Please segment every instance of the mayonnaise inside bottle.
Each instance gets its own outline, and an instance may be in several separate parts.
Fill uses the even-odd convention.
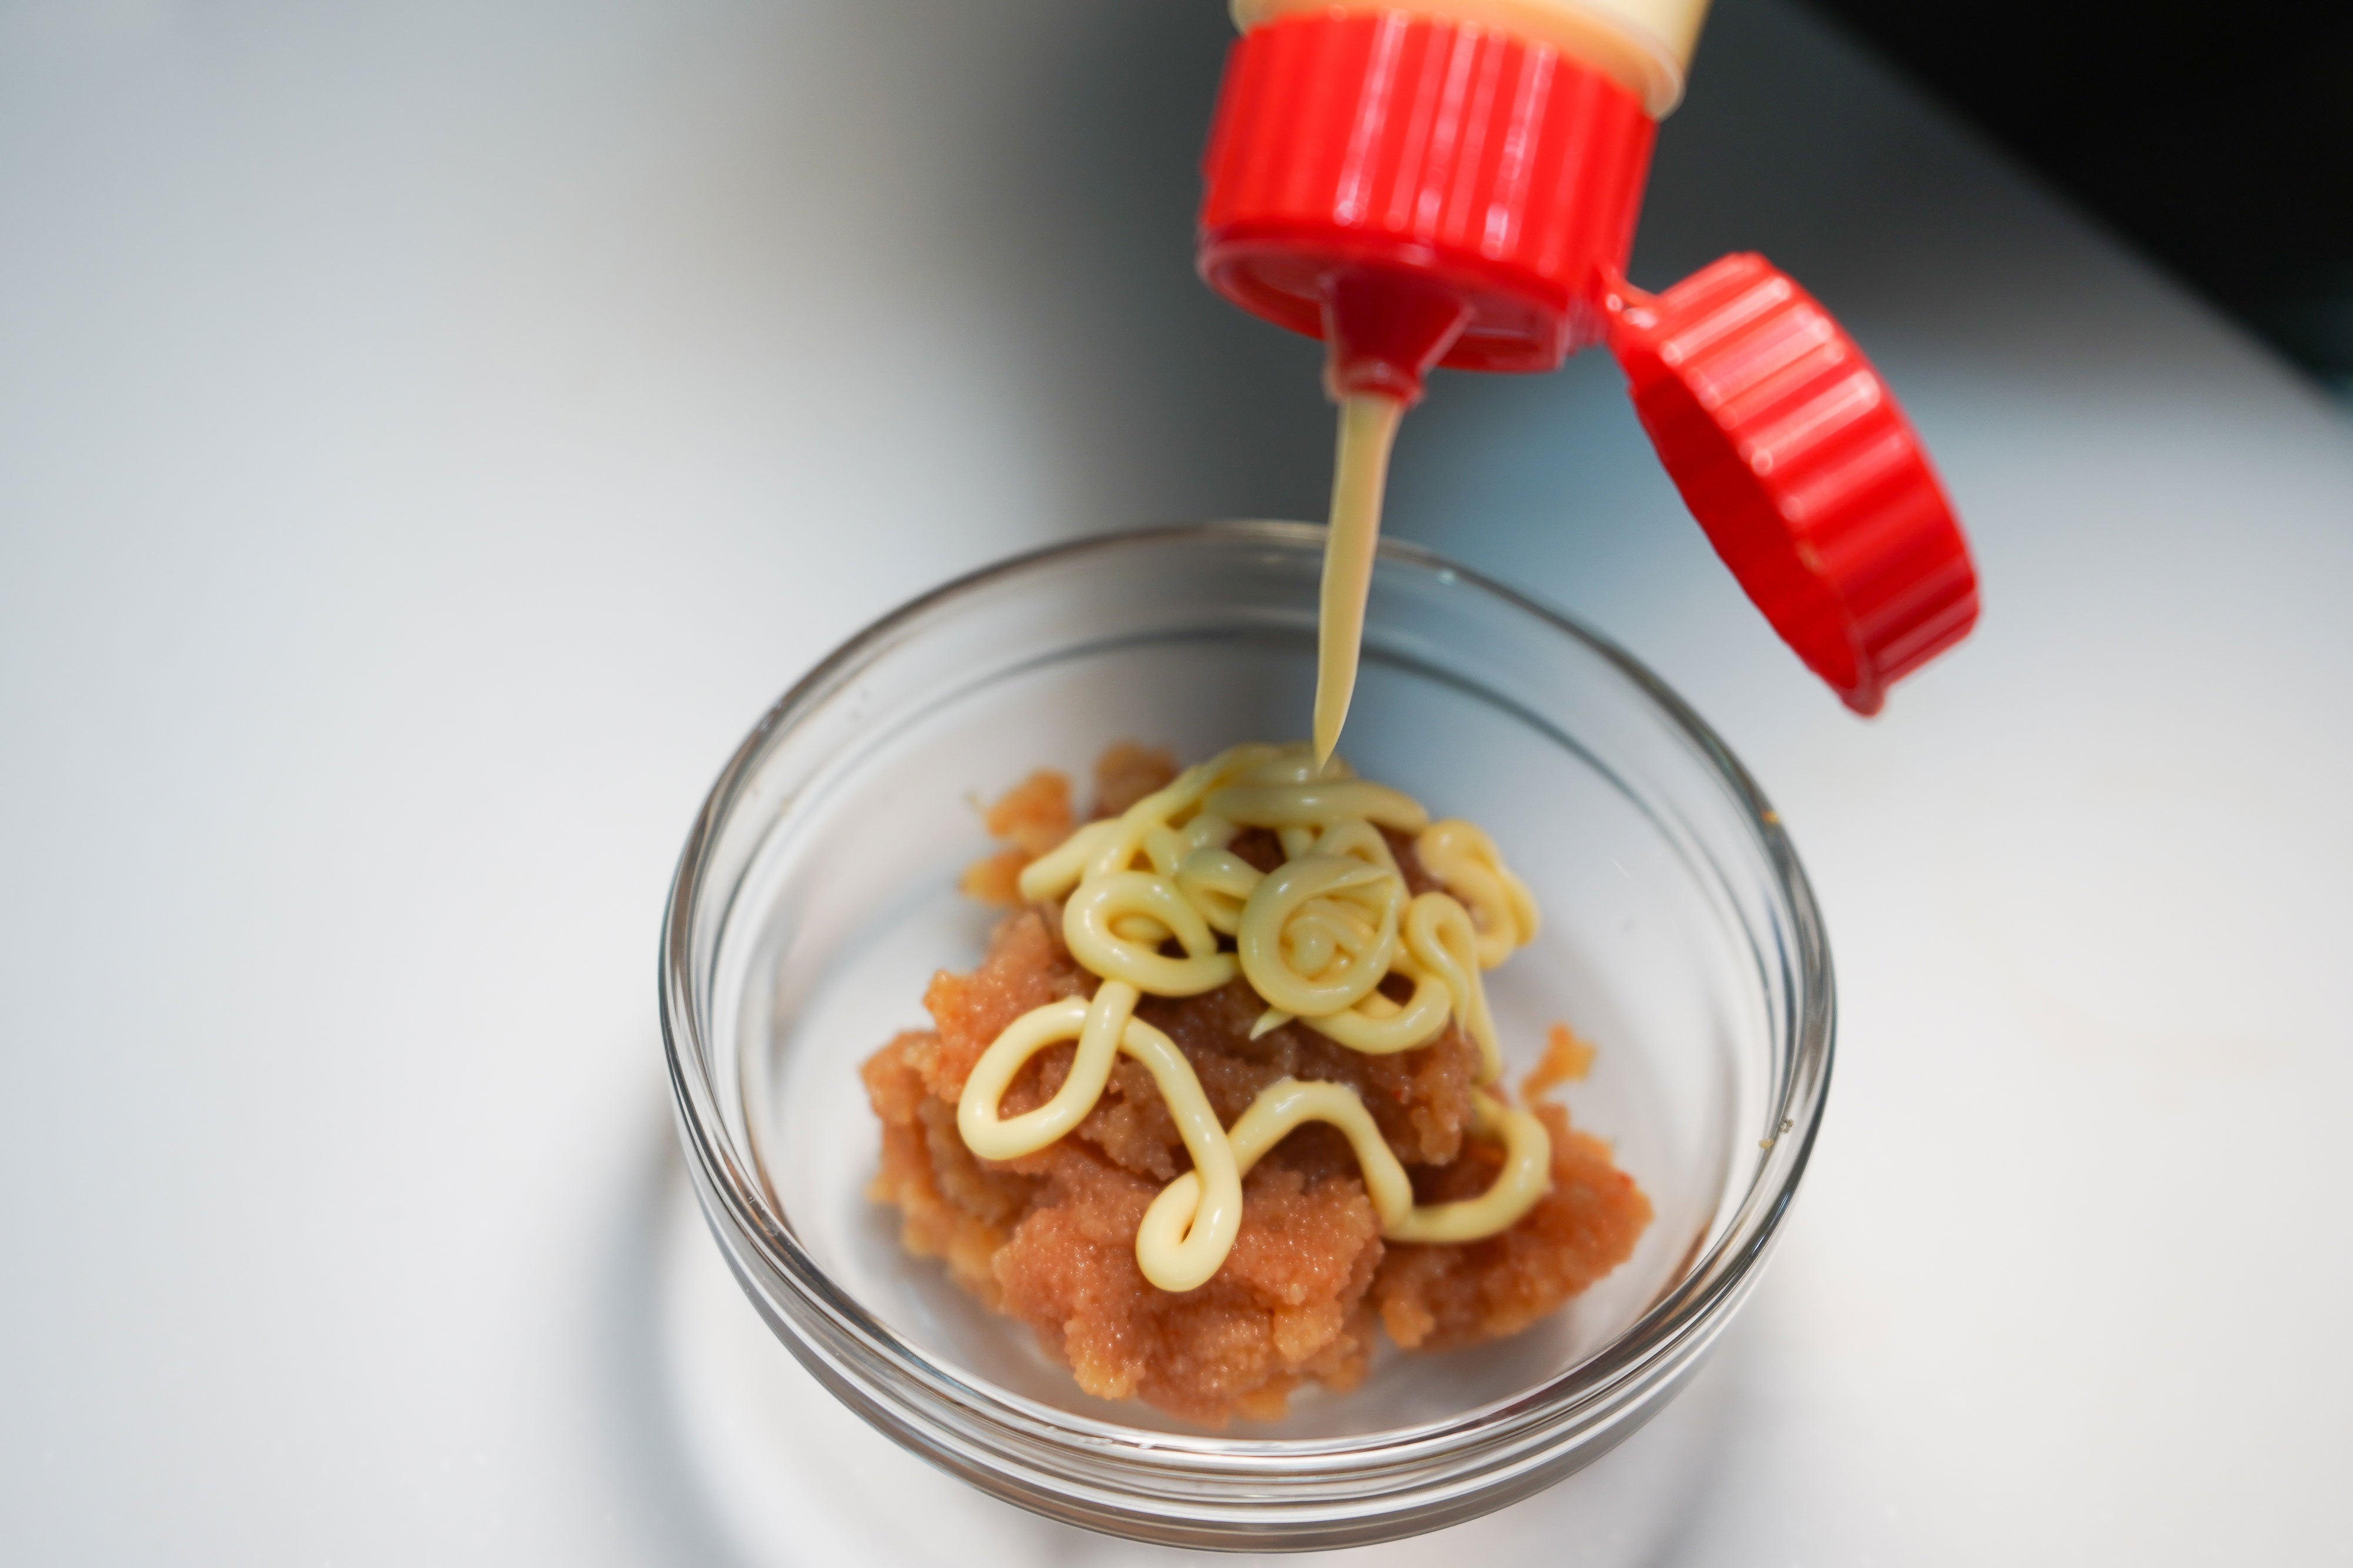
[[[1651,118],[1662,118],[1680,101],[1689,64],[1710,0],[1232,0],[1232,17],[1242,31],[1288,16],[1327,11],[1398,11],[1474,24],[1550,46],[1609,75],[1640,97]]]

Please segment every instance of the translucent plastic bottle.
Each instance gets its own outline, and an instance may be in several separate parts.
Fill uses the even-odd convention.
[[[1378,0],[1233,0],[1235,23],[1244,31],[1285,17],[1335,10],[1370,12],[1395,10],[1474,24],[1495,32],[1551,46],[1570,58],[1603,72],[1638,96],[1651,118],[1662,118],[1680,101],[1688,68],[1710,0],[1437,0],[1433,3],[1383,4]]]
[[[1678,103],[1707,0],[1233,0],[1242,35],[1230,50],[1206,159],[1197,260],[1210,286],[1245,310],[1328,343],[1327,390],[1343,405],[1316,740],[1328,750],[1345,713],[1389,443],[1432,366],[1504,372],[1550,371],[1580,348],[1606,342],[1626,373],[1638,415],[1687,504],[1752,599],[1801,657],[1858,712],[1876,712],[1889,684],[1965,637],[1977,615],[1976,576],[1956,518],[1894,399],[1845,332],[1793,281],[1755,255],[1732,255],[1653,297],[1624,279],[1658,119]]]

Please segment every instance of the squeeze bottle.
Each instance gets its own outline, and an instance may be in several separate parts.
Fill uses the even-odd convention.
[[[1964,637],[1978,613],[1976,574],[1956,518],[1908,423],[1876,373],[1840,326],[1798,285],[1756,254],[1732,254],[1654,296],[1623,278],[1658,121],[1679,102],[1706,0],[1232,0],[1240,36],[1229,49],[1205,161],[1197,263],[1211,288],[1247,311],[1327,342],[1326,388],[1342,405],[1342,456],[1324,593],[1327,686],[1335,601],[1356,595],[1345,658],[1352,675],[1388,439],[1433,365],[1503,373],[1554,370],[1579,348],[1606,342],[1625,374],[1639,418],[1682,497],[1747,595],[1792,648],[1859,714],[1877,712],[1889,685]],[[1325,752],[1339,726],[1319,693],[1317,746]],[[1348,537],[1344,517],[1372,519]]]

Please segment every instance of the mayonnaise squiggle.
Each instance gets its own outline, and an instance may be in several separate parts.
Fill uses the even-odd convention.
[[[1407,1173],[1352,1087],[1285,1079],[1267,1088],[1229,1130],[1220,1124],[1186,1057],[1165,1034],[1133,1015],[1141,995],[1198,995],[1242,975],[1267,1005],[1256,1034],[1296,1019],[1341,1046],[1371,1055],[1428,1045],[1455,1021],[1481,1051],[1480,1084],[1493,1084],[1504,1069],[1481,976],[1534,937],[1540,916],[1529,890],[1502,865],[1491,839],[1467,822],[1436,822],[1409,795],[1318,764],[1314,747],[1244,744],[1188,770],[1118,816],[1090,824],[1021,871],[1018,890],[1029,901],[1063,900],[1063,938],[1075,960],[1103,981],[1092,1000],[1072,997],[1026,1013],[999,1035],[971,1072],[958,1104],[958,1131],[975,1154],[1001,1161],[1038,1151],[1075,1131],[1104,1091],[1116,1056],[1132,1056],[1151,1072],[1195,1166],[1159,1193],[1139,1227],[1135,1254],[1145,1278],[1164,1290],[1191,1290],[1215,1277],[1240,1233],[1242,1176],[1303,1121],[1327,1121],[1349,1140],[1386,1237],[1406,1242],[1465,1241],[1496,1234],[1517,1221],[1549,1189],[1550,1142],[1541,1121],[1484,1091],[1474,1092],[1472,1134],[1503,1142],[1504,1165],[1487,1193],[1462,1202],[1417,1205]],[[1041,1049],[1076,1041],[1071,1070],[1048,1103],[1008,1120],[998,1109],[1016,1076]],[[1417,856],[1447,890],[1411,895],[1380,828],[1413,834]],[[1275,832],[1287,858],[1263,873],[1228,847],[1245,827]],[[1380,989],[1393,973],[1412,985],[1402,1002]]]

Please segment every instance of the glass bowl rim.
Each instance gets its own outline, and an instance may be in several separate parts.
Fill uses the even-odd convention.
[[[1592,1353],[1518,1394],[1421,1425],[1339,1437],[1239,1438],[1131,1427],[1046,1405],[931,1361],[837,1287],[774,1212],[726,1140],[717,1098],[684,1047],[701,1044],[693,999],[692,933],[712,849],[768,741],[934,614],[1009,578],[1088,556],[1193,541],[1322,550],[1324,526],[1271,520],[1176,523],[1082,537],[1008,556],[952,579],[908,601],[856,632],[797,679],[762,715],[720,772],[696,815],[668,892],[658,963],[659,1017],[675,1110],[703,1208],[719,1204],[730,1227],[841,1342],[858,1346],[955,1412],[958,1426],[997,1430],[1016,1449],[1082,1450],[1092,1458],[1195,1471],[1198,1479],[1293,1476],[1303,1481],[1352,1460],[1377,1457],[1384,1470],[1440,1461],[1454,1448],[1511,1441],[1570,1419],[1577,1429],[1605,1426],[1654,1381],[1646,1369],[1679,1367],[1710,1342],[1757,1278],[1810,1157],[1827,1093],[1835,1035],[1835,982],[1819,906],[1779,817],[1744,766],[1690,706],[1625,649],[1544,603],[1415,543],[1383,538],[1379,561],[1487,595],[1596,654],[1658,711],[1729,791],[1755,837],[1793,926],[1792,1029],[1778,1060],[1779,1091],[1746,1193],[1714,1244],[1695,1252],[1649,1309]]]

